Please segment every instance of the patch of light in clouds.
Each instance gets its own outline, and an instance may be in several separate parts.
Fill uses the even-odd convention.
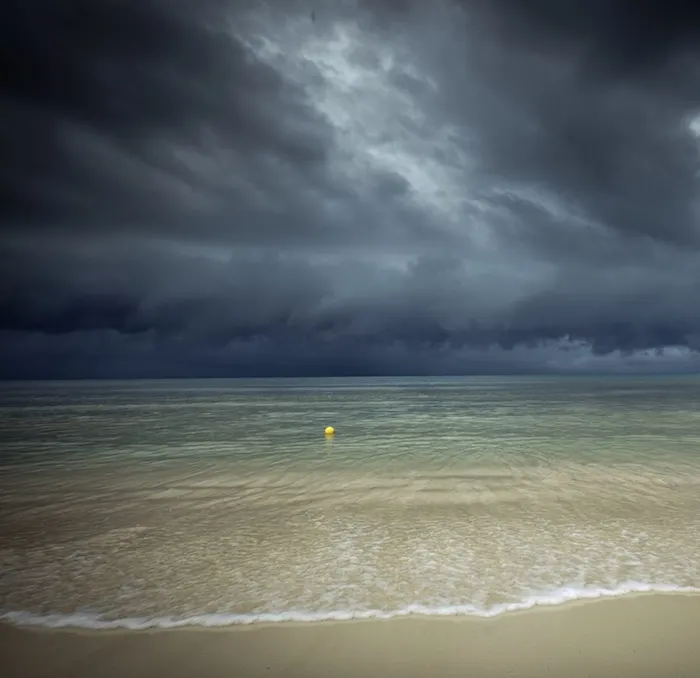
[[[486,208],[468,193],[469,186],[474,183],[472,163],[462,150],[463,140],[457,127],[429,119],[425,107],[438,92],[438,83],[411,60],[410,53],[399,39],[389,44],[363,30],[357,23],[349,20],[339,20],[320,28],[303,19],[256,25],[267,33],[253,37],[240,35],[257,57],[271,65],[287,79],[303,84],[317,110],[331,123],[336,132],[336,164],[349,182],[362,190],[377,170],[403,179],[410,188],[410,200],[432,217],[470,241],[485,243],[489,239],[483,224],[478,218]],[[416,87],[398,86],[401,81]]]

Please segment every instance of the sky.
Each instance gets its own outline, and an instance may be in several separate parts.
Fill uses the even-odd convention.
[[[700,372],[700,248],[698,171],[700,167],[700,4],[676,0],[237,0],[9,0],[0,7],[0,41],[11,68],[0,82],[0,364],[0,378],[83,378],[674,372]]]

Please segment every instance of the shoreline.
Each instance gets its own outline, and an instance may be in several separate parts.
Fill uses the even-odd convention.
[[[0,656],[4,656],[3,676],[20,678],[72,676],[76,678],[138,676],[178,678],[188,676],[285,676],[293,678],[334,676],[352,678],[382,673],[397,678],[462,675],[529,678],[542,675],[566,675],[572,678],[602,676],[655,677],[661,675],[697,678],[700,665],[700,594],[644,592],[612,598],[584,599],[508,612],[492,617],[410,615],[391,619],[360,619],[333,621],[258,623],[219,627],[183,627],[174,629],[108,630],[16,626],[0,623]]]
[[[297,611],[260,613],[251,615],[231,613],[204,613],[188,617],[159,616],[155,617],[128,617],[107,619],[96,613],[61,613],[43,614],[17,611],[0,614],[0,624],[28,630],[47,630],[102,633],[110,631],[137,632],[143,631],[204,630],[229,630],[233,628],[272,626],[296,624],[300,625],[397,620],[408,618],[428,619],[466,619],[485,620],[534,611],[614,599],[663,595],[700,596],[700,589],[692,586],[626,584],[617,589],[577,589],[575,594],[564,597],[546,594],[518,602],[498,604],[485,609],[468,604],[447,605],[433,608],[415,604],[394,610],[371,609],[356,611],[303,612]],[[72,624],[71,619],[81,619]]]

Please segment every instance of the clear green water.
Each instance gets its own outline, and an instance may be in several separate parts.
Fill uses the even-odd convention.
[[[187,618],[192,623],[234,623],[263,619],[318,618],[411,612],[489,614],[529,604],[650,588],[700,588],[700,379],[693,377],[481,378],[28,383],[4,385],[0,391],[0,569],[0,608],[9,619],[94,626],[99,619],[165,624]],[[322,430],[331,423],[338,431],[329,441]]]

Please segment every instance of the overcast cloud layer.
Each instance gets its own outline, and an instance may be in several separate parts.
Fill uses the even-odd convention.
[[[0,172],[0,343],[3,377],[482,373],[584,371],[696,371],[700,366],[700,246],[698,174],[700,167],[700,11],[679,0],[458,0],[446,1],[279,0],[238,2],[223,0],[11,0],[0,7],[0,40],[14,65],[0,85]]]

